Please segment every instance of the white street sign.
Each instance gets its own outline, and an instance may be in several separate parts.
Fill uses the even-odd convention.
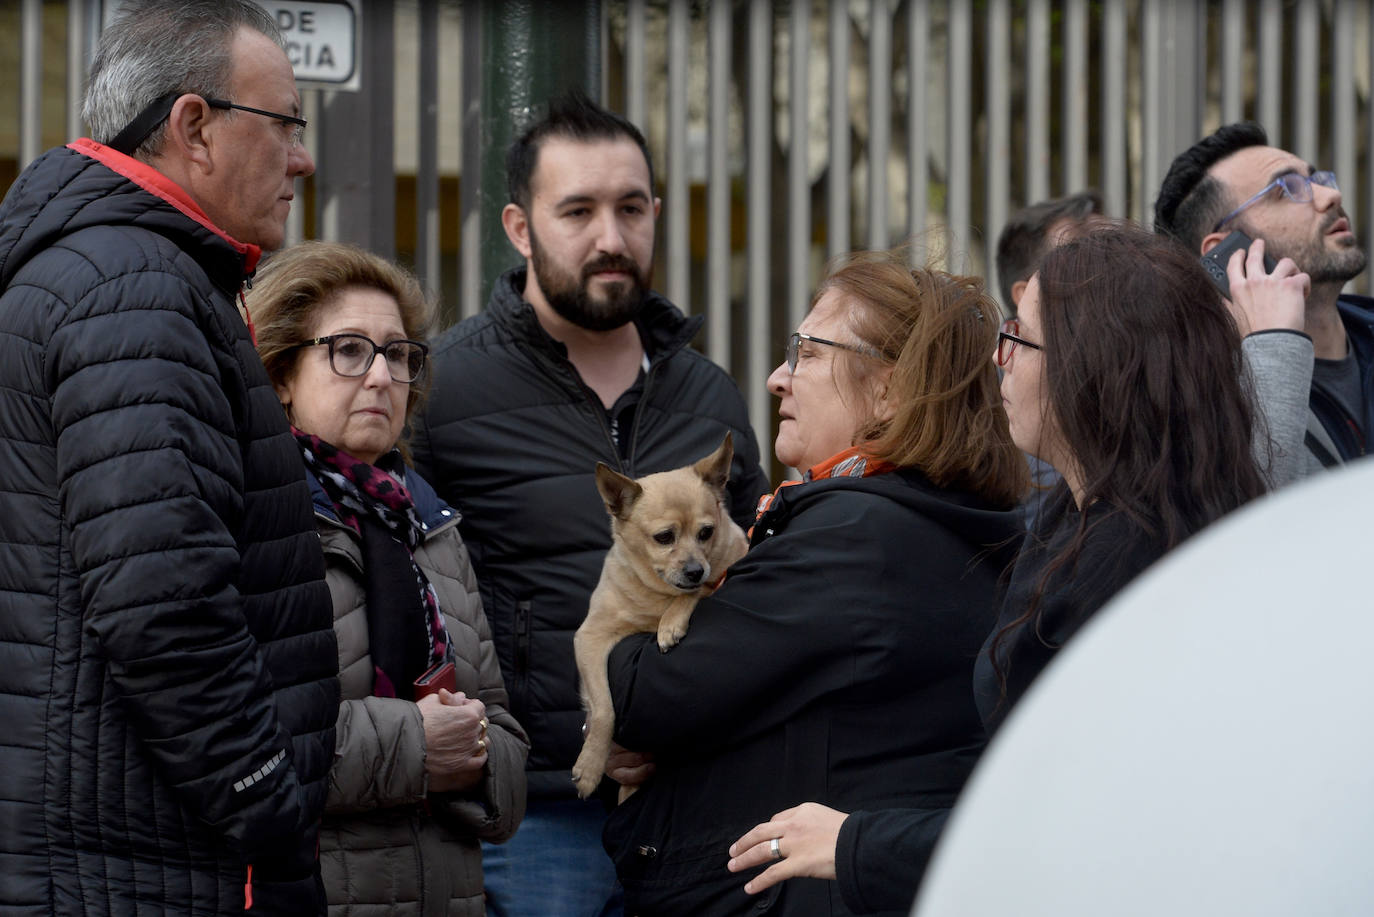
[[[360,83],[358,49],[360,45],[360,0],[316,0],[312,2],[296,2],[292,0],[258,0],[274,18],[286,41],[287,54],[300,84],[315,84],[314,88],[358,90]]]

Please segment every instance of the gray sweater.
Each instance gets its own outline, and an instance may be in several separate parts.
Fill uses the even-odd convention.
[[[1274,490],[1323,470],[1322,462],[1306,447],[1305,438],[1309,432],[1335,456],[1338,452],[1319,420],[1310,412],[1309,399],[1314,361],[1314,344],[1306,333],[1286,330],[1268,330],[1249,335],[1242,341],[1242,353],[1248,369],[1257,410],[1254,448],[1256,461]]]

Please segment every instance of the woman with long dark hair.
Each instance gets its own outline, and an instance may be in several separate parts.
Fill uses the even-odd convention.
[[[1220,517],[1267,490],[1253,454],[1254,414],[1236,323],[1193,255],[1175,242],[1131,226],[1121,225],[1091,232],[1051,252],[1027,287],[1016,319],[1004,322],[995,356],[1003,371],[1002,392],[1016,446],[1052,464],[1064,477],[1018,557],[999,622],[975,671],[975,692],[985,722],[991,730],[1070,636],[1117,592],[1162,555]],[[1286,258],[1262,283],[1300,285],[1304,278]]]

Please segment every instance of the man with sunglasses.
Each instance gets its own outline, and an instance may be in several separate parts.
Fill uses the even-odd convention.
[[[1279,264],[1267,272],[1257,254],[1232,256],[1233,311],[1246,336],[1244,350],[1256,380],[1259,405],[1268,422],[1275,457],[1271,472],[1275,485],[1365,455],[1374,422],[1374,300],[1341,292],[1345,284],[1364,270],[1367,258],[1345,213],[1336,175],[1316,168],[1290,152],[1270,146],[1264,129],[1251,121],[1224,126],[1177,156],[1164,180],[1155,207],[1155,227],[1203,255],[1237,229],[1263,244],[1254,246]],[[1265,298],[1251,293],[1286,279],[1286,294]],[[1303,275],[1293,273],[1293,265],[1311,281],[1304,299],[1298,288]]]
[[[305,477],[296,447],[236,302],[262,251],[280,246],[296,177],[310,174],[293,74],[272,16],[250,0],[138,0],[103,32],[91,69],[84,113],[92,135],[46,153],[19,175],[0,210],[0,708],[6,728],[0,744],[0,912],[44,914],[323,914],[314,834],[327,794],[339,693],[331,605]]]

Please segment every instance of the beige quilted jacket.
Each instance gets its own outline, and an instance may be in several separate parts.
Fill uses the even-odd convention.
[[[487,778],[465,794],[426,794],[425,747],[421,715],[412,701],[370,696],[373,670],[369,649],[360,542],[323,505],[317,489],[316,511],[333,602],[342,689],[336,747],[319,853],[332,916],[465,917],[484,914],[480,840],[500,842],[512,836],[524,813],[527,736],[508,711],[508,699],[470,562],[457,528],[457,512],[443,507],[429,520],[430,530],[415,556],[436,590],[456,652],[457,689],[484,702],[489,721]]]

